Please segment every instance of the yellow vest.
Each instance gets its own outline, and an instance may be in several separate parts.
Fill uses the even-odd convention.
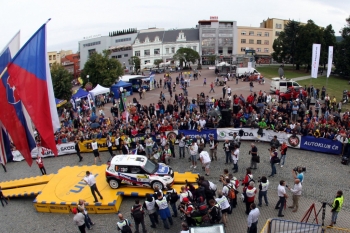
[[[338,200],[339,201],[339,205],[337,209],[336,208],[336,212],[339,212],[341,210],[343,202],[343,196],[339,197],[337,197],[334,199],[332,207],[334,208],[336,200],[337,201]]]

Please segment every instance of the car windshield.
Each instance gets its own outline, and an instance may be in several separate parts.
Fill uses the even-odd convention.
[[[147,173],[151,174],[155,173],[158,169],[158,165],[159,167],[158,163],[156,163],[150,160],[147,160],[146,165],[145,163],[144,169]]]

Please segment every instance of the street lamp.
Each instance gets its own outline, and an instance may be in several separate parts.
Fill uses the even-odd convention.
[[[86,76],[88,81],[89,83],[89,75]]]

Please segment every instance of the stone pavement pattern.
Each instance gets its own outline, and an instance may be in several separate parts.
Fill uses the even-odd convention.
[[[268,218],[277,217],[277,210],[273,209],[277,201],[277,188],[279,180],[284,179],[291,187],[293,182],[292,169],[298,165],[306,166],[307,170],[299,210],[296,214],[287,208],[284,212],[286,220],[300,221],[311,204],[315,201],[317,210],[321,207],[320,201],[331,202],[337,190],[342,189],[345,195],[344,207],[338,216],[337,227],[350,228],[350,223],[349,180],[348,181],[350,167],[340,164],[340,157],[338,156],[317,153],[294,149],[289,149],[287,154],[285,167],[281,168],[277,165],[277,176],[270,179],[270,187],[268,192],[269,206],[263,205],[260,209],[261,213],[258,226],[259,232]],[[0,206],[0,226],[1,232],[78,232],[77,227],[73,225],[73,214],[36,213],[32,203],[33,198],[13,198],[5,208]],[[68,155],[55,158],[45,158],[44,163],[48,173],[55,173],[64,166],[87,165],[93,164],[93,157],[92,153],[85,153],[83,162],[79,163],[77,155]],[[7,164],[8,173],[1,171],[0,181],[4,181],[40,175],[40,171],[35,163],[31,168],[24,161]],[[242,233],[246,232],[246,216],[244,212],[245,205],[240,200],[237,207],[229,217],[227,232],[237,232]],[[117,214],[111,214],[99,215],[91,214],[91,218],[96,224],[91,232],[116,232]],[[271,174],[268,152],[268,143],[256,143],[262,160],[257,170],[253,170],[255,181],[259,176]],[[210,180],[218,184],[218,189],[222,188],[217,179],[225,167],[231,169],[232,166],[225,165],[224,153],[222,149],[222,143],[220,143],[218,153],[218,161],[212,162]],[[248,153],[250,149],[250,142],[242,142],[239,164],[239,172],[235,174],[238,179],[243,179],[245,172],[250,160]],[[145,220],[148,232],[155,233],[180,231],[180,218],[174,218],[174,226],[169,230],[165,230],[161,225],[156,229],[151,229],[148,215]],[[171,165],[175,170],[181,172],[190,171],[190,164],[185,160],[174,159]],[[134,198],[125,197],[121,206],[120,211],[130,220],[130,208],[134,202]],[[331,216],[329,207],[327,207],[325,224],[329,225]],[[102,152],[101,158],[106,162],[109,156],[108,152]],[[288,191],[289,197],[286,205],[292,204],[291,195]],[[203,174],[199,165],[195,171]],[[322,213],[318,216],[320,222]],[[310,217],[310,223],[314,217]],[[178,151],[176,146],[176,156]]]

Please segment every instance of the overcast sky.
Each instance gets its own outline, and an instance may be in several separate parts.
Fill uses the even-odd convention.
[[[117,0],[61,0],[57,1],[43,0],[14,0],[10,1],[0,0],[2,8],[0,26],[1,30],[0,43],[0,51],[17,31],[21,29],[21,46],[25,43],[30,37],[48,18],[53,18],[48,25],[48,51],[55,51],[72,49],[75,53],[78,49],[78,41],[83,40],[83,37],[99,34],[108,36],[108,32],[130,28],[144,29],[150,27],[156,27],[168,29],[177,28],[194,28],[200,19],[208,19],[212,16],[218,16],[220,20],[230,20],[237,21],[237,26],[252,26],[259,27],[261,21],[268,18],[294,19],[303,22],[312,19],[318,26],[325,26],[332,24],[338,36],[340,30],[345,24],[345,19],[350,15],[350,0],[256,0],[244,1],[222,0],[178,0],[174,1],[164,0],[131,0],[127,1]]]

